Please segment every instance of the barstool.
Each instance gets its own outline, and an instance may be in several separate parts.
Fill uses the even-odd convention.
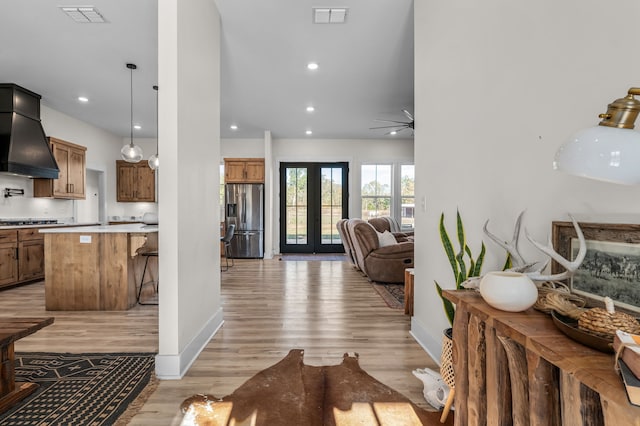
[[[152,251],[148,252],[143,252],[138,255],[146,257],[143,271],[138,292],[137,297],[137,303],[141,305],[158,305],[158,303],[144,303],[140,301],[141,294],[143,286],[147,284],[154,284],[154,288],[156,292],[158,291],[159,281],[152,280],[145,282],[144,280],[150,256],[151,257],[158,257],[158,251]]]

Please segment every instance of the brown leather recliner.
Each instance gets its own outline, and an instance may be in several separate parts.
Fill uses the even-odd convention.
[[[398,242],[401,242],[411,240],[407,237],[413,237],[414,233],[413,231],[404,232],[400,231],[400,227],[395,219],[388,216],[383,216],[379,217],[368,219],[368,221],[377,231],[382,233],[388,231],[392,233]]]
[[[336,224],[337,229],[344,247],[345,253],[350,263],[357,269],[359,269],[355,259],[355,254],[353,248],[350,234],[347,225],[349,219],[340,219]]]
[[[377,232],[370,223],[362,221],[354,222],[350,228],[352,231],[352,240],[355,250],[357,263],[365,274],[373,281],[385,283],[400,283],[404,282],[404,272],[406,268],[412,268],[414,265],[414,242],[400,242],[388,246],[380,247]]]

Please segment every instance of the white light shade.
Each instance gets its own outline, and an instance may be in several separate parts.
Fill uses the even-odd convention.
[[[631,185],[640,183],[640,133],[631,129],[625,129],[603,126],[596,126],[578,132],[562,145],[556,153],[553,164],[554,169],[570,174],[593,179],[615,183]]]
[[[159,167],[159,158],[157,154],[153,154],[148,160],[148,163],[149,167],[153,170],[157,170]]]
[[[123,146],[121,150],[121,156],[124,161],[132,163],[136,163],[140,161],[143,157],[142,149],[138,146],[131,143]]]

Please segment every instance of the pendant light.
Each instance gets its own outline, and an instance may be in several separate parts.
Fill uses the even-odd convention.
[[[158,105],[158,86],[154,84],[153,88],[156,92],[156,124],[157,128],[156,133],[156,153],[148,158],[148,163],[149,167],[153,170],[157,170],[159,168],[158,145],[158,129],[159,123],[158,116],[159,118]]]
[[[640,132],[634,130],[634,123],[640,111],[640,102],[634,97],[640,95],[640,88],[630,88],[626,96],[609,103],[607,113],[600,114],[601,121],[597,126],[579,131],[560,147],[555,156],[552,168],[566,173],[579,176],[614,183],[632,185],[640,184]]]
[[[137,69],[137,66],[134,64],[126,64],[126,66],[130,71],[130,98],[131,102],[130,107],[131,114],[130,131],[130,143],[123,146],[121,150],[121,156],[124,161],[132,163],[136,163],[140,161],[143,157],[142,149],[138,146],[133,144],[133,85],[132,80],[133,70]]]

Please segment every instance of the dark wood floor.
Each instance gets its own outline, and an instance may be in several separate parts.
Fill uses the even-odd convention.
[[[359,352],[361,366],[374,377],[404,394],[419,406],[430,408],[422,396],[422,383],[410,373],[415,368],[438,367],[409,334],[410,320],[402,311],[388,308],[369,283],[345,261],[283,261],[275,260],[240,260],[227,272],[222,273],[222,292],[225,324],[203,351],[185,377],[178,381],[164,380],[130,424],[137,425],[178,425],[182,417],[179,411],[180,402],[196,393],[209,393],[220,397],[229,394],[257,372],[277,362],[293,348],[305,349],[305,363],[313,365],[340,364],[344,352]],[[157,306],[140,306],[125,312],[47,312],[44,308],[44,284],[36,283],[0,292],[0,315],[19,316],[55,316],[55,323],[16,343],[16,351],[83,352],[157,352]]]

